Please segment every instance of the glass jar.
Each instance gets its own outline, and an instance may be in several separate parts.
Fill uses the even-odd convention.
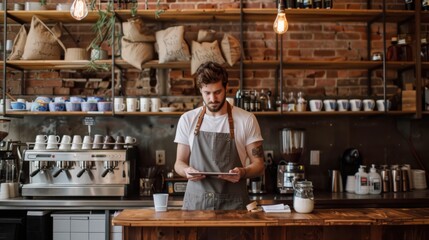
[[[301,213],[309,213],[313,211],[314,207],[314,199],[312,182],[310,181],[299,181],[294,184],[294,190],[293,207],[296,212]]]

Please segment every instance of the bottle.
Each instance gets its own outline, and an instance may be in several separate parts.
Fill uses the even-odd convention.
[[[265,110],[269,111],[273,111],[274,109],[274,104],[273,106],[274,102],[272,96],[272,92],[269,90],[268,89],[267,96],[267,109]]]
[[[291,9],[295,8],[295,0],[285,0],[284,5],[285,9]]]
[[[303,4],[303,8],[308,9],[313,7],[313,0],[302,0]]]
[[[263,89],[262,89],[259,96],[260,107],[260,111],[267,111],[268,107],[267,101],[267,97]]]
[[[312,182],[310,181],[299,181],[294,184],[294,189],[293,206],[294,210],[299,213],[309,213],[313,211],[314,207],[314,198]]]
[[[256,112],[260,112],[261,110],[261,103],[260,99],[259,92],[255,90],[254,95],[254,111]]]
[[[424,11],[428,11],[429,9],[429,0],[422,0],[422,10]]]
[[[396,36],[395,36],[391,38],[391,46],[389,46],[387,51],[386,58],[387,61],[399,61],[400,49],[399,45],[398,44],[398,40]]]
[[[326,9],[332,9],[333,7],[333,0],[324,0],[323,3],[323,7]]]
[[[281,108],[281,109],[284,113],[285,112],[288,110],[288,102],[286,94],[283,91],[282,95]]]
[[[414,0],[404,0],[405,2],[405,10],[415,10],[415,5]]]
[[[365,171],[364,168],[366,167],[363,165],[361,165],[358,170],[358,171],[355,175],[355,193],[358,194],[368,194],[369,192],[369,186],[368,175]]]
[[[249,95],[250,101],[249,110],[247,111],[255,112],[256,108],[256,106],[255,95],[251,93],[249,93],[250,97]]]
[[[298,92],[297,96],[298,96],[297,102],[296,109],[298,112],[302,112],[306,111],[307,106],[307,102],[305,98],[304,99],[304,95],[303,92]]]
[[[406,35],[404,35],[400,37],[398,41],[398,44],[400,48],[400,55],[399,60],[402,61],[411,61],[413,60],[412,55],[412,49],[410,45],[408,43],[407,38],[408,36]]]
[[[374,164],[373,163],[371,169],[370,167],[369,180],[369,187],[370,185],[369,193],[372,194],[380,194],[382,190],[382,182],[380,174],[378,173],[377,172]]]
[[[427,61],[429,60],[428,53],[429,53],[428,50],[428,46],[427,42],[426,37],[422,38],[421,39],[421,60],[423,61]]]
[[[313,8],[318,9],[324,8],[323,7],[322,0],[313,0]]]
[[[235,105],[238,107],[243,108],[243,104],[244,106],[242,95],[241,96],[242,91],[240,89],[236,92],[235,99]]]
[[[295,6],[297,9],[302,8],[303,8],[303,1],[305,0],[296,0]]]
[[[291,92],[289,94],[288,92],[287,105],[287,111],[290,112],[295,112],[296,110],[296,100],[294,96],[294,94],[295,93]]]

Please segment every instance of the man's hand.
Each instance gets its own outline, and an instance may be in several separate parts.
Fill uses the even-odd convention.
[[[203,175],[191,175],[188,173],[198,173],[199,171],[191,167],[188,167],[184,169],[184,171],[186,174],[186,178],[189,180],[194,181],[198,181],[205,178],[207,176]]]
[[[229,173],[237,173],[233,175],[219,175],[218,178],[234,183],[238,182],[239,181],[241,177],[241,173],[240,168],[236,167],[235,168],[229,171]]]

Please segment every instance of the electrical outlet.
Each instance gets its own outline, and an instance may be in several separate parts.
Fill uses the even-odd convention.
[[[156,165],[165,165],[165,150],[156,150]]]
[[[272,160],[274,158],[273,151],[274,150],[265,150],[264,153],[264,159],[266,160],[271,159],[267,156],[271,155],[270,156]]]
[[[320,151],[318,150],[311,150],[310,153],[310,165],[320,165]]]

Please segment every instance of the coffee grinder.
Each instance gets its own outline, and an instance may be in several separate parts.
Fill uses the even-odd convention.
[[[277,189],[280,194],[289,194],[294,192],[293,188],[296,181],[305,180],[305,175],[304,166],[299,164],[300,159],[304,149],[305,133],[305,129],[299,129],[285,128],[280,131],[280,151],[282,158],[277,167]]]

